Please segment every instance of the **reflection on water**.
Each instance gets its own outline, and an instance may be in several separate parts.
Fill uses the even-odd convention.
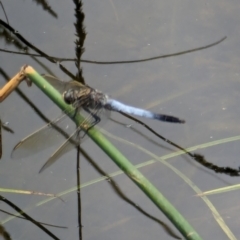
[[[10,235],[2,225],[0,223],[0,236],[2,236],[4,240],[11,240],[12,239]]]

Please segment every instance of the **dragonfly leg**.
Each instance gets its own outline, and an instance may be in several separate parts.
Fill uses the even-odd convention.
[[[75,108],[73,118],[75,118],[78,111],[78,108]]]
[[[94,119],[94,121],[90,124],[92,125],[88,127],[85,132],[83,136],[84,137],[89,130],[96,125],[101,121],[101,118],[96,114],[92,113],[92,111],[87,108],[83,108],[84,110],[85,111],[91,115]]]
[[[94,119],[96,121],[93,122],[91,127],[96,125],[97,124],[101,121],[101,119],[98,115],[94,113],[88,108],[84,108],[86,107],[83,108],[85,112],[89,113]]]

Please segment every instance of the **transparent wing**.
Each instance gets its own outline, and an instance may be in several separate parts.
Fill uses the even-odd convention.
[[[12,158],[22,158],[30,156],[57,144],[62,144],[48,160],[45,164],[40,171],[42,171],[52,164],[58,159],[77,145],[80,144],[80,140],[86,135],[86,130],[97,124],[101,121],[103,124],[102,118],[104,120],[110,116],[110,111],[102,108],[100,102],[96,102],[95,106],[90,109],[81,109],[81,102],[76,102],[75,106],[77,111],[81,110],[81,114],[85,119],[82,124],[75,129],[74,133],[69,136],[69,131],[67,131],[68,125],[65,120],[71,121],[65,114],[59,118],[46,125],[22,140],[15,146],[12,152]],[[59,79],[53,76],[49,75],[43,75],[43,77],[61,93],[71,88],[82,89],[88,87],[82,84],[75,81],[65,82],[60,81]]]
[[[65,140],[64,139],[68,138],[69,126],[69,121],[72,121],[66,116],[68,115],[64,114],[62,116],[56,119],[50,123],[46,125],[29,135],[25,138],[20,141],[14,148],[12,152],[11,157],[15,159],[28,157],[29,156],[33,155],[53,146],[61,143]]]
[[[71,147],[68,147],[66,152],[70,151],[74,146],[79,143],[79,140],[76,140],[76,136],[73,136],[70,140],[69,133],[74,131],[74,128],[69,126],[69,121],[72,122],[65,113],[63,115],[29,135],[20,141],[14,148],[11,155],[13,159],[25,158],[36,154],[42,151],[54,146],[58,144],[62,144],[67,139]],[[84,111],[80,111],[81,115],[86,119],[82,124],[83,125],[88,123],[90,127],[94,124],[95,120],[92,115]],[[103,109],[99,110],[99,109],[92,112],[98,116],[102,115],[101,116],[101,126],[105,122],[106,118],[110,116],[110,112]],[[85,131],[80,131],[81,126],[78,129],[78,138],[81,139],[81,143],[83,141],[82,138],[86,135]],[[54,153],[51,158],[55,158]],[[61,148],[59,151],[63,151]],[[106,112],[103,114],[101,113]]]
[[[54,163],[61,157],[65,154],[70,151],[81,143],[86,139],[86,134],[88,129],[95,125],[97,119],[93,116],[98,116],[100,119],[100,123],[102,124],[106,118],[110,116],[110,111],[104,110],[106,109],[96,107],[91,113],[85,111],[81,111],[81,115],[86,117],[85,118],[85,119],[82,123],[70,137],[58,148],[46,162],[40,170],[39,173],[43,171]],[[86,125],[88,126],[87,130],[85,126]]]
[[[43,77],[55,88],[62,94],[65,91],[71,88],[85,88],[86,86],[76,81],[70,81],[66,82],[62,81],[54,76],[46,74],[42,74]]]
[[[43,172],[43,171],[54,163],[62,156],[73,149],[74,148],[80,144],[79,132],[79,128],[77,128],[75,132],[58,148],[46,162],[42,167],[39,172],[39,173]]]
[[[68,84],[67,82],[64,82],[53,76],[45,74],[42,74],[43,77],[55,88],[62,94],[67,88]]]
[[[14,148],[12,152],[11,157],[15,159],[20,158],[24,158],[35,154],[41,151],[51,147],[57,144],[61,144],[65,139],[69,137],[69,132],[68,128],[70,124],[71,120],[67,116],[65,113],[61,117],[56,119],[50,123],[44,126],[20,141]],[[80,87],[77,81],[64,82],[53,76],[44,74],[43,77],[61,93],[70,88],[71,87]],[[78,107],[80,110],[80,102]],[[74,129],[72,127],[72,132]]]

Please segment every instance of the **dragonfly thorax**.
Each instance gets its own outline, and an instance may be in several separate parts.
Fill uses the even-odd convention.
[[[104,106],[107,101],[108,97],[100,91],[99,90],[88,87],[86,87],[84,88],[77,89],[71,88],[73,89],[69,89],[63,93],[63,96],[64,100],[67,104],[71,104],[75,106],[76,107],[80,107],[80,106],[92,108],[93,109],[97,107],[98,108],[100,108]]]
[[[77,102],[81,102],[87,98],[89,98],[90,92],[91,94],[91,89],[89,88],[83,88],[77,89],[71,88],[73,89],[69,89],[63,93],[63,97],[65,102],[68,104],[73,104]]]
[[[90,94],[90,97],[91,101],[89,103],[93,105],[92,107],[98,106],[100,108],[104,106],[106,104],[108,97],[107,95],[96,89],[93,89]]]

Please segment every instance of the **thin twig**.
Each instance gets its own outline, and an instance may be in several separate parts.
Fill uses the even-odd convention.
[[[151,61],[169,57],[177,56],[186,54],[202,50],[209,48],[221,43],[223,41],[227,38],[226,36],[216,42],[213,43],[205,46],[193,49],[183,51],[175,53],[168,54],[155,56],[153,57],[140,59],[134,60],[129,60],[123,61],[125,60],[109,61],[94,61],[85,59],[81,59],[80,62],[82,62],[92,64],[104,65],[119,64],[135,63]],[[26,53],[14,51],[12,51],[0,48],[0,51],[10,53],[24,55],[28,55],[38,57],[44,57],[46,56],[36,54]],[[57,62],[71,61],[75,61],[75,59],[73,58],[60,58],[52,56],[48,56],[53,59]]]

